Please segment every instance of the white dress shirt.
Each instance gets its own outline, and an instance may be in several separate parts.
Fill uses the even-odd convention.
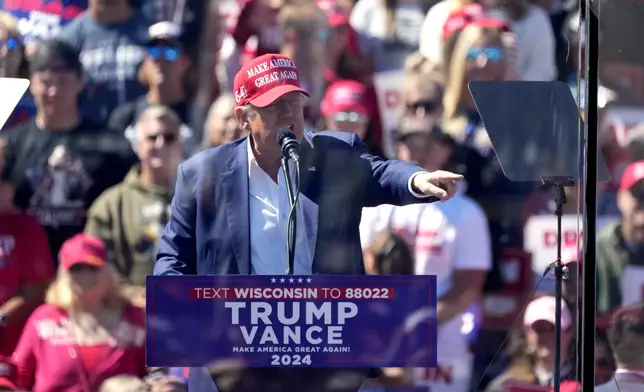
[[[290,209],[286,184],[283,169],[279,170],[277,183],[259,166],[254,156],[249,139],[247,146],[248,153],[250,241],[251,275],[282,275],[288,273],[288,257],[287,246],[288,214]],[[300,193],[296,212],[297,222],[294,268],[294,275],[312,275],[312,267],[315,245],[315,235],[311,235],[317,228],[317,218],[317,211],[311,211],[317,206]],[[408,182],[408,190],[416,197],[426,197],[412,191],[412,180],[418,172],[411,176]],[[293,184],[296,176],[294,163],[289,160],[289,166]]]
[[[288,273],[288,258],[287,243],[288,217],[290,209],[288,194],[283,169],[279,170],[277,183],[259,166],[254,156],[249,140],[248,147],[249,187],[251,263],[251,275],[282,275]],[[294,270],[295,275],[310,275],[312,271],[312,254],[308,251],[307,234],[308,229],[303,220],[303,203],[299,202],[296,211],[297,219]],[[295,180],[295,164],[289,160],[289,167],[293,184]],[[306,197],[300,193],[300,201]]]

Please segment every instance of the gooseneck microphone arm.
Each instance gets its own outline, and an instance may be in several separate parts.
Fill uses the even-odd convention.
[[[295,249],[297,234],[297,203],[299,199],[300,168],[299,167],[299,143],[290,128],[280,129],[277,140],[284,156],[281,161],[281,165],[284,172],[290,208],[288,217],[287,230],[287,244],[288,266],[287,275],[294,275]],[[289,164],[289,160],[294,161],[295,173],[295,185],[291,180],[291,172]]]

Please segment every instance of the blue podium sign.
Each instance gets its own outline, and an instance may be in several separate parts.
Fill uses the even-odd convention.
[[[436,347],[437,331],[435,312],[436,308],[436,276],[346,276],[340,275],[286,276],[258,276],[228,275],[224,276],[147,276],[147,365],[151,367],[190,366],[206,366],[221,362],[253,367],[435,367],[437,363]]]

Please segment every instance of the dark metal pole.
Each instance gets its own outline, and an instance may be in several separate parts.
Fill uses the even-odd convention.
[[[593,392],[595,376],[595,337],[596,267],[596,255],[597,169],[598,139],[597,135],[598,115],[597,97],[598,91],[598,66],[599,30],[598,12],[599,2],[592,0],[585,0],[586,45],[585,52],[586,65],[585,76],[586,87],[585,130],[586,147],[585,152],[586,162],[583,180],[585,192],[584,258],[582,263],[583,269],[583,282],[581,302],[582,304],[580,326],[581,334],[580,338],[581,350],[581,375],[582,392]]]
[[[561,340],[562,328],[561,324],[562,302],[563,293],[562,290],[562,284],[564,277],[564,267],[561,260],[562,242],[562,224],[563,206],[566,202],[564,186],[560,184],[555,184],[556,200],[557,234],[556,260],[554,268],[555,280],[555,327],[554,362],[554,369],[553,380],[554,392],[560,392],[561,374]]]

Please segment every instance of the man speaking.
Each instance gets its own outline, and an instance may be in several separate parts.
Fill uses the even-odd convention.
[[[430,173],[415,165],[396,160],[384,160],[367,154],[361,141],[356,134],[327,131],[310,134],[304,131],[303,103],[309,93],[300,87],[298,70],[292,60],[285,56],[269,54],[254,59],[243,66],[234,78],[235,114],[241,128],[249,132],[249,137],[201,152],[179,166],[170,219],[162,236],[154,273],[160,275],[285,274],[288,269],[287,226],[290,207],[284,171],[279,169],[283,155],[278,140],[279,134],[290,130],[301,144],[299,150],[300,196],[296,211],[297,225],[293,272],[297,275],[322,274],[364,274],[359,228],[362,208],[386,204],[401,205],[450,199],[456,192],[456,183],[462,176],[442,171]],[[298,369],[270,369],[269,373],[279,379],[306,375],[307,385],[314,377],[334,370]],[[257,390],[268,390],[265,380]],[[281,371],[290,371],[289,376],[277,374]],[[312,385],[305,390],[315,390]]]

